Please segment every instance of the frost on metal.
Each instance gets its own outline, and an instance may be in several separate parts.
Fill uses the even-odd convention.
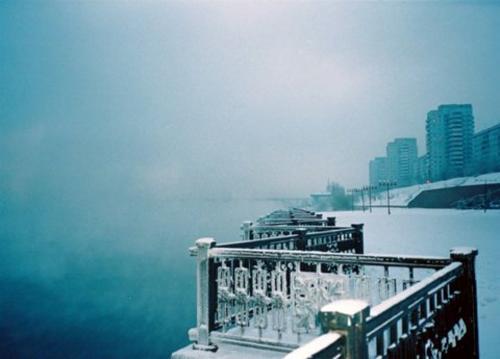
[[[287,212],[281,212],[275,217],[259,221],[264,234],[273,220],[281,234],[275,237],[256,236],[258,227],[247,221],[243,227],[243,241],[219,244],[210,238],[199,239],[190,251],[197,259],[197,326],[188,333],[194,350],[182,350],[182,357],[197,357],[210,358],[229,357],[236,346],[242,350],[238,355],[275,357],[276,353],[289,354],[288,358],[303,358],[313,356],[359,358],[395,355],[405,352],[421,355],[415,341],[424,338],[422,333],[434,333],[426,344],[431,353],[451,355],[467,349],[471,358],[477,354],[477,319],[474,262],[477,250],[465,248],[453,249],[449,258],[416,256],[363,254],[363,224],[342,228],[317,223],[322,220],[314,214],[295,211],[287,214],[313,224],[308,228],[302,223],[294,230],[286,220]],[[434,339],[454,332],[458,333],[450,343],[456,345],[443,353],[438,350]],[[462,318],[453,318],[453,310],[460,310]],[[262,350],[259,354],[251,350]]]

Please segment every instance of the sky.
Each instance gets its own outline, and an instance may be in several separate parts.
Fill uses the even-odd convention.
[[[71,197],[80,199],[122,195],[161,199],[301,197],[324,189],[328,178],[349,187],[367,184],[369,159],[385,154],[385,144],[397,137],[417,137],[420,155],[425,152],[425,120],[427,112],[444,103],[472,103],[477,130],[500,123],[500,3],[446,3],[214,2],[32,2],[2,1],[0,7],[0,194],[21,202],[40,196],[56,201]]]

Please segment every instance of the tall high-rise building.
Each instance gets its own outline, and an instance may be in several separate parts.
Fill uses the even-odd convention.
[[[500,171],[500,124],[494,126],[481,131],[475,134],[473,140],[473,144],[474,174],[481,174]]]
[[[396,182],[396,186],[402,187],[411,185],[415,183],[415,174],[414,172],[417,160],[417,143],[415,138],[396,138],[395,140],[387,144],[386,150],[387,152],[387,165],[388,179]]]
[[[433,110],[428,113],[426,124],[426,142],[429,171],[429,179],[432,181],[438,181],[445,178],[446,156],[446,131],[444,123],[440,117],[439,111]]]
[[[472,106],[469,104],[462,104],[458,105],[452,104],[439,106],[437,110],[430,111],[427,116],[426,127],[426,133],[428,161],[430,180],[436,181],[468,175],[472,172],[472,142],[474,130],[474,119],[472,111]]]
[[[415,182],[419,184],[426,183],[429,181],[429,177],[430,177],[429,173],[428,158],[427,154],[426,154],[417,158],[417,160],[415,164],[415,171],[414,169],[415,177]]]
[[[369,181],[370,185],[377,186],[381,181],[385,181],[388,179],[387,168],[387,157],[377,157],[370,161],[369,166]]]

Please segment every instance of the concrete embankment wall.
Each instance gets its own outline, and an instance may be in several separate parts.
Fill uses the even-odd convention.
[[[413,208],[450,208],[456,206],[457,201],[470,199],[475,196],[484,195],[485,191],[485,185],[472,185],[468,186],[460,186],[436,189],[428,190],[424,190],[408,203],[408,207]],[[487,190],[489,194],[489,200],[497,199],[500,198],[500,184],[487,184]]]

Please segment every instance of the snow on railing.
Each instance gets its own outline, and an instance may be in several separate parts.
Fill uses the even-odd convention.
[[[245,241],[239,241],[220,244],[219,247],[231,247],[261,249],[288,249],[311,250],[316,250],[338,252],[363,253],[363,224],[354,224],[350,227],[333,227],[333,230],[326,226],[324,230],[318,231],[314,228],[302,227],[295,226],[290,232],[285,235],[280,234],[283,232],[273,232],[278,236]]]
[[[336,217],[328,217],[324,220],[321,214],[316,214],[313,212],[306,212],[306,215],[297,215],[294,211],[293,214],[281,215],[281,211],[276,211],[260,219],[255,224],[251,221],[244,221],[241,226],[242,235],[241,236],[243,240],[251,240],[290,235],[293,234],[298,227],[305,228],[310,232],[326,231],[329,230],[339,229],[341,227],[336,227]]]
[[[476,292],[474,261],[478,251],[464,248],[452,250],[450,258],[415,256],[377,255],[363,254],[363,224],[354,224],[349,227],[335,227],[335,218],[321,219],[313,212],[292,210],[274,212],[254,224],[247,221],[242,225],[244,241],[217,244],[213,238],[200,238],[189,252],[197,258],[197,326],[188,332],[194,349],[216,351],[218,345],[230,344],[288,353],[287,359],[326,357],[340,358],[453,357],[459,353],[471,358],[478,357]],[[290,223],[290,219],[300,224]]]
[[[477,249],[458,248],[451,251],[450,263],[411,287],[371,308],[366,301],[336,301],[322,308],[319,314],[324,334],[287,355],[286,359],[298,359],[327,357],[342,358],[454,358],[458,357],[471,358],[479,358],[477,322],[476,284],[474,266]]]
[[[321,334],[321,329],[317,319],[321,306],[340,299],[360,299],[371,305],[376,305],[407,289],[432,272],[449,264],[449,258],[438,258],[344,254],[321,251],[286,249],[239,248],[235,246],[216,246],[215,240],[206,238],[196,241],[197,249],[192,251],[198,259],[198,327],[189,333],[197,348],[215,348],[214,341],[237,343],[258,347],[271,346],[276,350],[288,351]],[[323,240],[320,233],[310,233],[309,244],[319,244],[314,241],[316,235]]]

